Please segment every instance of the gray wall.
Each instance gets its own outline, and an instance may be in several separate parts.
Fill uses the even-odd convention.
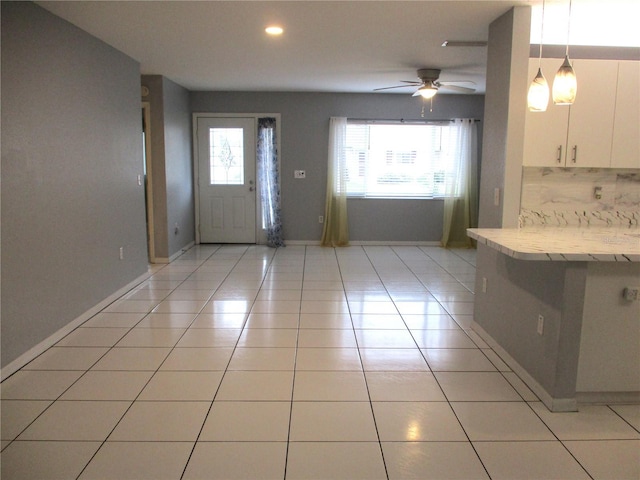
[[[142,174],[139,65],[135,61],[34,4],[18,2],[1,2],[2,158],[2,363],[3,367],[145,272],[147,261],[143,188],[137,185],[137,175]],[[119,260],[119,247],[124,247],[125,260]]]
[[[191,151],[191,114],[189,108],[189,93],[186,89],[166,78],[159,75],[143,75],[141,84],[149,88],[149,95],[142,100],[150,102],[151,124],[150,128],[153,193],[153,202],[155,253],[156,258],[165,261],[195,240],[192,156]],[[176,224],[180,232],[175,233]]]
[[[485,124],[482,154],[482,166],[480,187],[479,226],[485,228],[517,227],[518,223],[521,187],[522,157],[524,142],[524,122],[526,108],[530,21],[531,11],[530,7],[516,7],[491,23],[489,30]],[[499,206],[494,204],[494,191],[498,187],[500,194]]]
[[[164,128],[165,150],[167,221],[169,252],[169,258],[195,240],[194,211],[193,166],[192,156],[191,115],[189,107],[189,93],[186,89],[166,78],[163,78],[164,108]],[[177,225],[180,232],[174,232]]]
[[[556,400],[575,399],[580,341],[584,301],[584,292],[587,276],[587,262],[561,262],[516,260],[484,245],[478,244],[475,306],[474,311],[474,321],[487,333]],[[544,335],[537,335],[538,314],[544,315]],[[487,292],[482,292],[482,278],[487,278]]]
[[[328,148],[329,120],[331,116],[372,119],[420,119],[422,101],[409,95],[305,93],[241,92],[191,92],[191,111],[201,113],[281,113],[281,179],[283,227],[285,240],[319,241],[322,233],[322,225],[318,223],[318,216],[324,215]],[[348,202],[350,235],[352,241],[439,241],[441,236],[443,204],[441,200],[369,200],[353,199]],[[426,107],[425,118],[444,119],[459,117],[483,118],[484,95],[437,95],[433,103],[433,113]],[[306,170],[306,179],[300,180],[293,179],[293,170]],[[482,122],[477,136],[482,139]]]

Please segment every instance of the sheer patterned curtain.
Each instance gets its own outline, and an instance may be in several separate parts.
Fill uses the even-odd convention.
[[[347,117],[331,117],[330,122],[326,205],[325,210],[325,219],[321,243],[324,246],[346,246],[349,242],[348,222],[347,215],[346,166],[346,147]]]
[[[443,235],[441,241],[442,247],[473,247],[473,242],[466,234],[466,229],[477,226],[477,197],[478,193],[477,178],[477,131],[476,122],[472,119],[455,119],[450,129],[449,147],[448,151],[452,156],[450,164],[451,168],[445,177],[445,190],[443,224]]]
[[[276,118],[258,118],[257,162],[258,166],[258,183],[262,209],[262,225],[266,233],[267,245],[273,247],[280,247],[285,246],[282,235],[282,228],[280,202],[280,193],[277,144],[276,133]]]

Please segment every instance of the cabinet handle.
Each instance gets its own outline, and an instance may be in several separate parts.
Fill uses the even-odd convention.
[[[572,159],[571,157],[572,163],[576,163],[577,161],[577,145],[574,145],[572,149]]]
[[[558,164],[562,163],[562,145],[559,145],[557,149],[557,156],[556,160]]]

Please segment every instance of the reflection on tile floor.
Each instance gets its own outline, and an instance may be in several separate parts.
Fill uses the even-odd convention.
[[[470,327],[473,314],[475,251],[405,246],[357,246],[337,249],[305,246],[280,248],[205,245],[192,248],[168,266],[152,266],[152,276],[2,383],[2,479],[440,479],[640,479],[640,405],[589,406],[576,413],[551,413]]]

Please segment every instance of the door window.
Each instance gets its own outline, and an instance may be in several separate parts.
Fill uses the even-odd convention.
[[[209,128],[210,143],[209,161],[210,171],[210,185],[244,185],[244,154],[243,147],[244,143],[243,128]]]

